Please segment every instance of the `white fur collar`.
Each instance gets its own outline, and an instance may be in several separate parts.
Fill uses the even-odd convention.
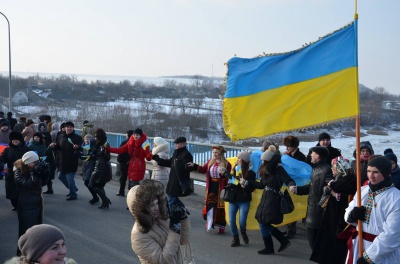
[[[158,153],[163,152],[169,153],[169,148],[170,150],[169,143],[165,143],[165,144],[158,145],[158,146],[152,149],[152,154],[154,155]]]

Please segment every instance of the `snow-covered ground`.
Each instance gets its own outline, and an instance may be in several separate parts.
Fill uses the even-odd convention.
[[[384,150],[391,147],[395,154],[400,157],[400,131],[385,131],[388,132],[388,136],[374,135],[368,135],[360,138],[360,141],[369,141],[373,147],[375,154],[383,154]],[[350,160],[354,159],[353,154],[356,144],[354,137],[343,137],[339,138],[335,138],[331,139],[331,144],[332,146],[341,150],[342,156]],[[300,142],[300,150],[307,156],[309,149],[317,144],[317,140],[314,142]],[[284,152],[284,145],[279,149]],[[326,131],[328,133],[330,132]]]

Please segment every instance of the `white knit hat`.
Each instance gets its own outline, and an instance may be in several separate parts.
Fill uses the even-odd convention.
[[[33,151],[29,151],[27,152],[22,156],[22,160],[24,164],[29,164],[39,160],[39,156]]]
[[[261,159],[266,161],[270,161],[272,158],[276,153],[276,149],[274,145],[270,145],[266,151],[261,155]]]

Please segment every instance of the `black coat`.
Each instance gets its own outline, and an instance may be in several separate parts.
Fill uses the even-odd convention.
[[[83,141],[81,136],[76,134],[73,132],[69,134],[62,133],[58,136],[55,148],[55,150],[59,150],[59,159],[58,168],[60,172],[65,173],[75,173],[78,168],[78,163],[80,152],[73,148],[73,144],[80,146],[82,145]],[[71,143],[67,140],[69,139],[73,142]]]
[[[233,202],[244,202],[251,201],[252,199],[252,193],[255,189],[254,185],[249,184],[246,188],[241,188],[243,187],[239,184],[237,185],[229,184],[225,187],[231,192],[234,192],[234,195]],[[248,171],[247,180],[250,182],[254,182],[256,178],[256,175],[254,171],[250,170]],[[231,179],[233,175],[230,175],[227,170],[224,174],[225,178]]]
[[[24,143],[23,138],[20,139],[20,145],[16,146],[9,142],[9,147],[5,148],[0,157],[0,168],[1,172],[4,168],[4,165],[7,164],[7,170],[5,178],[6,198],[9,199],[18,199],[18,190],[15,183],[14,178],[13,168],[15,161],[22,158],[23,155],[30,150]]]
[[[89,186],[93,186],[93,183],[99,183],[103,184],[108,182],[111,180],[112,176],[112,172],[110,160],[110,153],[107,152],[105,147],[102,143],[101,145],[95,146],[93,150],[91,159],[95,159],[94,169],[91,176],[89,183]]]
[[[313,168],[311,176],[311,180],[309,184],[302,186],[297,187],[297,195],[309,195],[308,200],[307,212],[306,217],[306,224],[305,222],[307,228],[318,229],[320,228],[323,214],[323,209],[319,206],[319,202],[323,194],[323,187],[326,186],[329,181],[333,179],[331,168],[326,162],[325,160],[322,160],[317,163],[312,164]]]
[[[126,171],[128,170],[128,164],[130,160],[130,156],[128,152],[126,152],[122,154],[118,154],[117,159],[118,163],[120,164],[121,170]],[[129,140],[130,139],[125,139],[127,140],[122,141],[119,147],[120,148],[126,144]]]
[[[331,161],[335,158],[341,156],[341,150],[333,147],[330,144],[327,149],[328,149],[329,153],[329,155],[326,161],[329,166],[331,166]],[[305,162],[311,165],[311,149],[308,154]],[[320,146],[319,142],[316,146]]]
[[[182,189],[180,185],[180,182],[185,179],[190,179],[190,173],[191,169],[186,164],[190,162],[193,162],[193,158],[191,154],[186,147],[181,147],[183,148],[175,149],[173,154],[170,159],[162,159],[160,158],[157,162],[158,165],[171,168],[170,170],[169,179],[167,184],[166,193],[171,196],[178,197],[182,197]]]
[[[280,196],[279,192],[284,182],[288,187],[296,185],[294,181],[287,173],[280,163],[276,168],[275,172],[265,175],[265,177],[261,176],[261,181],[249,183],[249,185],[254,185],[255,188],[260,189],[264,189],[259,205],[258,205],[255,217],[259,223],[265,225],[274,224],[278,224],[282,223],[283,219],[283,215],[280,211]]]

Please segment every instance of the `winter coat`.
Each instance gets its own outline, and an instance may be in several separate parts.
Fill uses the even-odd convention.
[[[179,264],[183,263],[180,245],[184,245],[190,242],[190,222],[189,217],[181,221],[181,230],[179,235],[169,228],[168,210],[165,202],[166,198],[164,187],[158,183],[151,188],[144,187],[144,184],[139,187],[132,188],[127,197],[128,207],[135,219],[135,222],[131,232],[131,241],[132,249],[138,257],[141,263],[164,264]],[[159,196],[159,215],[157,219],[152,216],[148,209],[150,203],[154,195]]]
[[[17,120],[15,118],[11,117],[7,117],[6,119],[8,120],[10,125],[10,130],[12,131],[16,131],[14,130],[16,123],[17,125]]]
[[[22,133],[23,129],[24,131],[25,125],[25,121],[19,121],[14,127],[13,131],[16,131]]]
[[[368,161],[366,160],[367,161],[360,160],[360,165],[361,185],[364,185],[365,182],[368,181],[367,173]],[[356,160],[352,160],[351,162],[351,166],[354,171],[356,172]]]
[[[14,163],[19,159],[21,159],[24,154],[30,150],[24,143],[23,138],[21,133],[20,135],[20,144],[16,146],[10,142],[9,147],[5,148],[0,157],[0,170],[3,170],[5,163],[7,166],[7,171],[5,176],[5,180],[6,198],[9,199],[18,199],[18,191],[15,183],[13,169]]]
[[[6,131],[4,131],[0,130],[0,143],[7,144],[9,143],[9,136],[11,132],[9,129]]]
[[[190,162],[193,162],[193,158],[191,154],[186,147],[178,148],[180,149],[175,149],[172,157],[168,159],[159,159],[158,165],[172,168],[170,169],[169,180],[167,186],[166,193],[171,196],[178,197],[182,197],[182,189],[180,183],[185,179],[190,179],[190,173],[191,169],[186,164]]]
[[[252,193],[255,189],[254,185],[250,184],[244,188],[239,184],[238,185],[228,184],[226,187],[227,191],[232,192],[234,192],[233,201],[234,202],[245,202],[252,201]],[[248,172],[247,179],[249,183],[253,183],[256,179],[256,175],[254,171],[250,170]],[[233,176],[228,173],[228,169],[224,174],[225,178],[229,179],[230,181],[234,175]]]
[[[24,140],[25,142],[29,142],[30,140],[37,131],[36,132],[35,124],[31,123],[33,124],[31,124],[27,126],[23,129],[22,134],[24,136]]]
[[[83,125],[81,134],[82,138],[86,135],[89,134],[93,136],[94,136],[95,130],[94,125],[91,123],[85,123],[87,124]]]
[[[83,162],[82,163],[82,170],[83,180],[89,182],[91,176],[94,169],[95,161],[95,159],[91,159],[90,157],[94,149],[94,145],[95,141],[92,137],[88,145],[82,145],[82,149],[80,154],[80,158]]]
[[[392,181],[396,188],[400,190],[400,169],[398,165],[396,165],[395,169],[391,171],[391,177]]]
[[[306,156],[301,152],[299,148],[296,148],[296,150],[289,154],[292,157],[297,160],[304,162],[306,161]]]
[[[335,158],[341,156],[341,150],[333,147],[332,148],[331,143],[327,148],[329,152],[329,155],[327,159],[326,157],[326,162],[330,167],[331,165],[331,161]],[[308,154],[305,162],[311,165],[311,151],[312,153],[311,149]],[[322,146],[319,143],[315,146]]]
[[[29,261],[24,257],[12,257],[14,258],[8,260],[3,264],[30,264],[33,263]],[[73,259],[69,258],[64,258],[64,264],[78,264]],[[35,264],[41,264],[36,262],[35,262]]]
[[[52,126],[52,131],[50,133],[51,138],[52,142],[56,142],[57,137],[59,130],[59,125],[58,123],[54,123]]]
[[[259,223],[265,225],[274,224],[278,224],[282,223],[283,219],[283,215],[280,211],[280,202],[281,200],[279,192],[284,182],[288,187],[296,185],[294,181],[287,173],[283,167],[279,162],[275,168],[275,172],[268,173],[267,175],[261,177],[261,181],[259,182],[254,181],[250,182],[249,180],[249,185],[254,187],[258,189],[264,189],[262,196],[257,208],[255,217]]]
[[[132,134],[127,144],[119,148],[108,148],[108,151],[112,153],[122,154],[127,152],[130,156],[130,160],[128,170],[128,179],[132,181],[139,181],[143,180],[146,169],[146,165],[145,160],[146,159],[150,161],[152,156],[150,150],[149,146],[142,146],[148,138],[144,132],[137,142]]]
[[[91,155],[91,159],[94,159],[95,162],[93,171],[89,182],[89,186],[93,186],[93,183],[106,183],[110,181],[112,177],[112,172],[110,160],[110,154],[106,150],[105,142],[99,144],[98,145],[96,144]]]
[[[318,205],[321,198],[323,194],[323,187],[326,186],[329,181],[333,179],[331,168],[324,159],[316,163],[312,163],[313,171],[312,169],[311,179],[310,183],[306,185],[297,187],[297,195],[309,195],[307,205],[306,222],[305,224],[307,228],[316,229],[320,229],[323,213],[323,209]]]
[[[151,178],[152,179],[159,181],[166,187],[168,182],[170,170],[166,167],[165,167],[158,165],[156,161],[152,160],[153,168]],[[152,155],[158,154],[160,158],[164,159],[168,159],[169,157],[169,152],[170,148],[169,143],[164,143],[166,144],[159,145],[156,147],[152,149]]]
[[[60,172],[65,173],[75,173],[78,167],[78,163],[80,152],[76,149],[74,149],[74,144],[81,146],[83,142],[82,137],[78,135],[73,131],[71,134],[61,133],[57,139],[56,146],[55,144],[54,150],[59,151],[58,154],[59,155],[58,160],[58,168]]]
[[[27,229],[35,225],[42,223],[43,215],[43,209],[42,186],[46,185],[49,176],[49,172],[48,168],[44,168],[39,172],[37,172],[36,167],[32,170],[19,159],[14,163],[14,179],[19,192],[17,209],[19,225],[19,237],[25,233]]]
[[[32,138],[29,142],[28,146],[32,151],[36,152],[36,154],[40,157],[42,157],[46,155],[46,146],[44,142],[38,142],[36,141]]]

